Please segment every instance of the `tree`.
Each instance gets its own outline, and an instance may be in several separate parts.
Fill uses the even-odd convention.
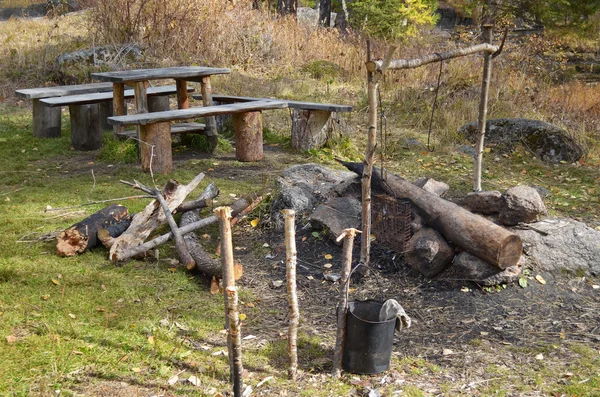
[[[319,0],[319,24],[322,26],[326,27],[330,27],[331,25],[331,6],[332,8],[331,0]]]
[[[279,14],[282,15],[292,15],[295,19],[297,15],[298,1],[298,0],[277,0],[277,9]]]
[[[379,37],[392,40],[416,34],[418,26],[429,25],[435,22],[436,18],[434,13],[438,2],[434,0],[356,0],[347,4],[351,11],[351,21],[355,27],[361,28],[369,34]]]

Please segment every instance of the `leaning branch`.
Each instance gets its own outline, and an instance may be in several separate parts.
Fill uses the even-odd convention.
[[[480,52],[495,53],[499,50],[500,47],[485,43],[466,48],[431,54],[421,58],[393,60],[389,64],[388,70],[394,70],[415,68],[432,63],[469,55]],[[369,61],[366,65],[369,72],[373,73],[384,70],[384,61]]]

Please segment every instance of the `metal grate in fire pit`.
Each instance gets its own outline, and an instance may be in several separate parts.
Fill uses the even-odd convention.
[[[372,209],[372,231],[375,236],[375,243],[386,247],[400,254],[404,254],[411,236],[411,200],[399,199],[386,195],[374,195]]]

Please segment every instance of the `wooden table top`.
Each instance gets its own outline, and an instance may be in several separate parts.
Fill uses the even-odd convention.
[[[163,79],[175,79],[192,80],[216,74],[227,74],[232,72],[227,68],[216,68],[208,67],[192,66],[190,67],[174,67],[150,69],[145,69],[121,71],[92,73],[92,78],[103,81],[107,81],[115,83],[124,83]]]

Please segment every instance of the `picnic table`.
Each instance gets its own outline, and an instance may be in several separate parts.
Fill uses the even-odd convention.
[[[187,88],[187,81],[199,82],[201,84],[202,100],[204,106],[212,106],[212,88],[210,80],[210,75],[228,74],[232,71],[227,68],[218,68],[196,66],[174,67],[93,73],[91,78],[113,83],[113,116],[126,115],[125,99],[124,94],[126,85],[133,86],[136,113],[149,113],[148,105],[147,90],[150,85],[149,80],[158,80],[173,79],[176,81],[178,109],[185,109],[189,108],[189,102]],[[217,136],[216,123],[214,117],[207,117],[206,122],[206,136]],[[124,128],[120,125],[114,125],[114,133],[122,133]],[[152,141],[146,143],[153,145]]]

